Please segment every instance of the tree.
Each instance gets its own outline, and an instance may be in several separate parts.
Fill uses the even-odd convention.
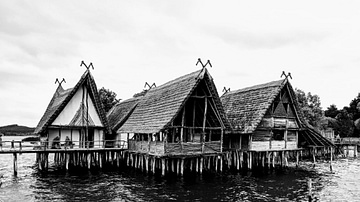
[[[309,91],[306,95],[304,91],[303,91],[299,89],[295,89],[295,91],[298,101],[300,109],[306,121],[311,125],[317,128],[321,128],[321,120],[322,120],[324,116],[324,112],[322,111],[321,106],[320,97],[317,95],[312,95]]]
[[[351,114],[352,114],[353,118],[353,120],[355,120],[360,118],[360,92],[356,98],[355,98],[350,102],[349,107],[346,107],[347,112]]]
[[[116,105],[120,100],[121,99],[116,99],[117,94],[114,92],[108,89],[105,89],[103,86],[99,91],[100,101],[102,104],[104,108],[106,114],[114,105]]]
[[[333,129],[342,137],[346,137],[353,136],[354,131],[354,127],[352,114],[347,112],[347,111],[344,106],[344,109],[339,112],[335,118],[336,118],[339,124],[339,126]]]
[[[327,109],[326,111],[325,109],[325,116],[328,117],[335,118],[340,112],[340,110],[338,110],[335,104],[330,105]]]

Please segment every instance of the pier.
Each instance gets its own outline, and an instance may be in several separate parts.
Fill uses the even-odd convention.
[[[2,141],[4,146],[0,148],[0,154],[13,154],[13,167],[15,177],[18,171],[18,155],[26,153],[31,153],[36,154],[36,162],[37,168],[41,171],[46,172],[49,167],[49,154],[53,154],[53,166],[68,170],[85,168],[88,169],[96,168],[100,169],[108,164],[118,167],[130,167],[145,173],[158,174],[164,176],[168,174],[173,174],[183,176],[185,172],[194,172],[198,174],[205,172],[211,172],[220,173],[226,170],[231,170],[235,171],[248,170],[259,168],[266,168],[271,169],[288,167],[291,160],[295,162],[298,167],[302,152],[302,149],[291,151],[280,150],[276,151],[242,151],[238,150],[213,153],[208,153],[189,155],[173,155],[161,156],[135,152],[128,149],[128,145],[126,141],[103,141],[97,144],[89,142],[85,145],[92,145],[92,147],[86,147],[82,148],[74,145],[68,145],[64,142],[59,142],[59,146],[49,146],[48,142],[36,142],[33,147],[21,141]]]
[[[89,169],[95,167],[102,168],[104,164],[111,163],[120,166],[120,161],[125,159],[125,153],[127,149],[127,143],[124,141],[104,141],[98,142],[90,141],[86,142],[87,147],[81,147],[73,145],[67,145],[67,142],[61,142],[59,141],[57,146],[49,146],[48,142],[33,142],[35,146],[24,145],[26,142],[18,141],[2,141],[3,147],[0,148],[0,154],[13,154],[13,163],[14,175],[17,175],[18,170],[17,165],[17,158],[19,154],[28,153],[32,153],[36,154],[36,164],[41,171],[46,171],[49,166],[49,154],[54,154],[54,164],[58,167],[64,167],[67,171],[71,168],[82,167]],[[114,147],[115,144],[118,147]]]

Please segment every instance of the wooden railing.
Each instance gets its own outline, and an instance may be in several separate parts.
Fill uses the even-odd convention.
[[[360,138],[356,137],[347,137],[343,138],[336,138],[334,139],[334,143],[343,144],[360,144]]]
[[[113,140],[91,141],[55,141],[57,142],[51,141],[33,141],[29,142],[21,141],[16,141],[12,140],[14,141],[1,141],[0,144],[0,151],[3,150],[15,150],[19,151],[26,150],[39,150],[58,149],[62,149],[66,150],[73,149],[78,149],[105,148],[116,148],[127,149],[128,145],[126,141],[124,140]]]

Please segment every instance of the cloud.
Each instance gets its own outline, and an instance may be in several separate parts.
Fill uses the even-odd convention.
[[[202,28],[205,32],[218,38],[228,44],[237,46],[241,49],[247,49],[251,50],[262,49],[272,49],[281,48],[285,46],[298,45],[305,45],[311,43],[319,43],[330,35],[327,33],[322,33],[306,32],[302,30],[297,31],[293,32],[278,32],[274,31],[270,32],[261,32],[263,31],[254,32],[242,30],[236,28],[223,26],[207,26]]]

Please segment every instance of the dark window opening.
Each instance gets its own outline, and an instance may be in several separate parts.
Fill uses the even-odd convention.
[[[273,131],[272,137],[274,137],[271,139],[276,140],[284,140],[284,131],[275,131],[277,130]]]

